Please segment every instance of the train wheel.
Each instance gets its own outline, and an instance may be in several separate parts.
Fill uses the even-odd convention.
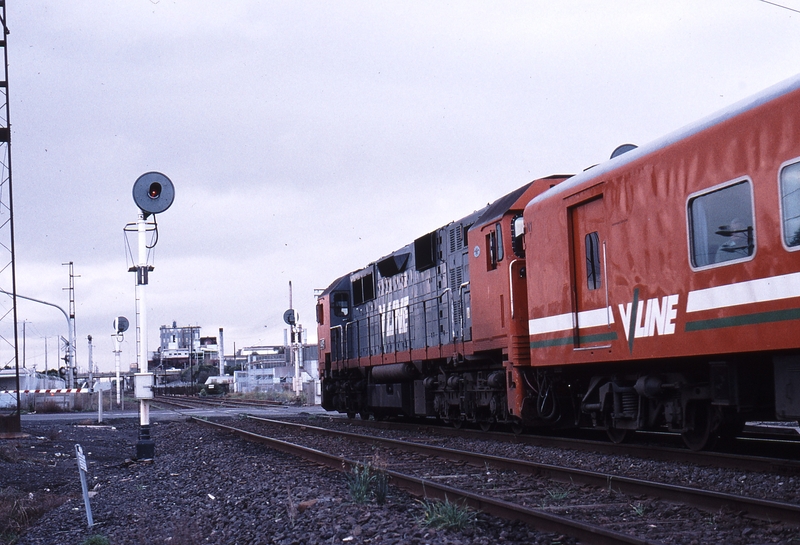
[[[484,432],[489,432],[492,428],[493,427],[493,423],[488,421],[482,421],[480,422],[479,423],[480,429]]]
[[[522,423],[516,421],[511,424],[511,430],[514,435],[519,435],[523,433],[524,429],[524,427]]]
[[[363,410],[359,412],[359,417],[360,415],[361,420],[369,420],[370,418],[370,414],[368,411],[364,410]]]
[[[609,439],[612,443],[619,444],[624,442],[628,440],[632,434],[631,431],[632,430],[610,427],[605,430]]]
[[[354,411],[350,411],[346,413],[348,414],[347,415],[348,419],[355,419],[356,415],[356,412]]]
[[[455,429],[461,429],[463,425],[463,420],[459,419],[461,418],[457,418],[450,421]]]
[[[716,442],[720,422],[719,413],[709,402],[691,402],[687,405],[686,412],[686,421],[687,431],[683,432],[681,436],[686,446],[693,451],[698,451],[712,448]]]

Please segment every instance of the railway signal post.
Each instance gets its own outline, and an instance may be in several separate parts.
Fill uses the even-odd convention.
[[[140,426],[136,458],[141,460],[154,459],[154,442],[150,436],[150,424],[149,417],[150,401],[153,397],[153,373],[149,373],[147,353],[147,328],[145,294],[145,287],[148,283],[148,276],[154,267],[147,262],[147,250],[152,249],[157,241],[157,224],[154,219],[151,225],[146,222],[148,217],[164,211],[171,205],[174,199],[174,186],[169,178],[158,172],[148,172],[138,177],[133,187],[133,198],[140,211],[135,228],[138,240],[138,264],[133,266],[128,270],[137,274],[136,290],[137,364],[140,372],[135,374],[134,379],[135,397],[140,400]],[[155,232],[155,242],[150,247],[147,243],[146,234],[150,230]]]

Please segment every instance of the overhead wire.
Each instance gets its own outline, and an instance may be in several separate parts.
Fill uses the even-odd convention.
[[[768,0],[759,0],[759,1],[778,7],[797,13],[800,13],[800,10],[796,9],[774,2],[772,2]]]

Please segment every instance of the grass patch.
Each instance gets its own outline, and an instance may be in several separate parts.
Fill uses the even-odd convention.
[[[66,497],[43,493],[25,493],[13,488],[0,489],[0,544],[12,544],[16,542],[17,537],[44,514],[62,505],[67,499]]]
[[[354,503],[361,504],[367,503],[371,496],[371,486],[375,479],[374,475],[369,464],[357,464],[352,467],[351,472],[348,476],[348,488],[350,496]]]
[[[437,528],[444,529],[462,530],[474,524],[476,516],[473,510],[465,505],[451,502],[445,497],[445,501],[439,500],[431,501],[427,499],[419,502],[422,507],[422,515],[420,519],[420,524]]]
[[[389,489],[389,477],[386,472],[386,468],[385,464],[378,455],[375,455],[372,462],[363,463],[352,466],[351,471],[347,477],[348,491],[353,502],[359,504],[366,504],[373,496],[379,505],[383,505],[387,500]]]

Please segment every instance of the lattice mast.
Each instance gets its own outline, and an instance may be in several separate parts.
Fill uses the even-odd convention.
[[[0,39],[3,61],[0,76],[0,289],[8,294],[0,297],[0,368],[15,369],[16,373],[17,411],[9,417],[4,416],[3,427],[19,430],[19,417],[20,397],[18,345],[14,236],[11,152],[11,127],[9,109],[7,37],[9,33],[6,22],[6,6],[4,0],[0,0],[0,22],[3,31]]]

